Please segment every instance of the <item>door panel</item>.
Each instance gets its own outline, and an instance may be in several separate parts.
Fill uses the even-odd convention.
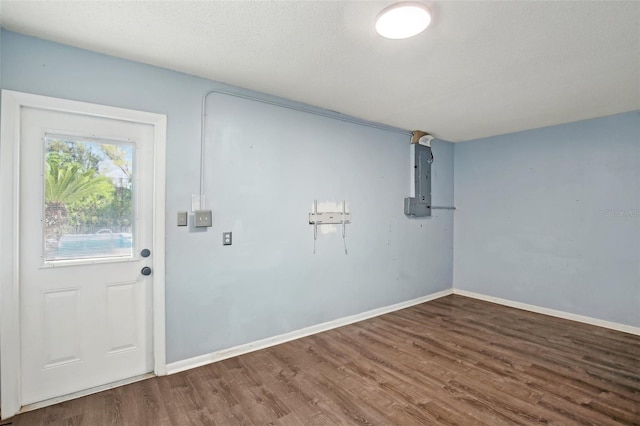
[[[135,303],[136,297],[135,293],[136,287],[136,282],[107,285],[107,302],[109,341],[108,354],[136,348],[138,344],[136,324],[138,324],[137,317],[138,310]]]
[[[45,355],[43,368],[58,366],[80,360],[79,330],[80,324],[78,300],[78,288],[55,291],[46,291],[42,293],[43,323],[45,339],[44,351]]]
[[[22,404],[26,405],[144,374],[153,371],[151,315],[151,290],[153,275],[144,276],[139,272],[143,266],[152,266],[153,255],[144,259],[137,254],[143,249],[152,247],[153,187],[153,126],[131,122],[56,111],[23,108],[21,113],[20,232],[20,283]]]

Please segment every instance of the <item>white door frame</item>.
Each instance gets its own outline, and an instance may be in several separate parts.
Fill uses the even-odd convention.
[[[2,419],[10,417],[20,412],[22,405],[21,401],[20,296],[19,259],[20,229],[19,213],[20,199],[20,131],[21,109],[27,107],[135,122],[154,126],[154,152],[153,241],[152,252],[158,254],[153,256],[153,274],[152,304],[154,375],[166,375],[165,326],[165,224],[166,115],[164,115],[43,96],[7,90],[2,90],[1,130],[0,137],[0,242],[0,384]]]

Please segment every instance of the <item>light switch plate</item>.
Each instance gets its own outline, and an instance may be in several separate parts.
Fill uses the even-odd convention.
[[[232,232],[223,232],[223,245],[232,245]]]
[[[188,214],[186,211],[182,211],[177,213],[177,226],[187,226],[188,224]]]
[[[194,223],[195,221],[194,227],[212,227],[212,214],[211,210],[196,210],[194,213]]]

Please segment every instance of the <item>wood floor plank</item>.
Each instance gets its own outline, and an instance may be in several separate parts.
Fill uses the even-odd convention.
[[[640,336],[633,335],[528,312],[459,296],[450,296],[361,322],[170,376],[158,377],[19,415],[2,423],[13,426],[32,425],[279,425],[515,425],[545,424],[570,425],[640,425]]]

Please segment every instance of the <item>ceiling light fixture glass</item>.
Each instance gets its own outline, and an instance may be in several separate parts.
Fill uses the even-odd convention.
[[[409,1],[404,1],[393,4],[383,9],[377,16],[375,26],[376,31],[383,37],[391,39],[402,39],[414,36],[425,30],[431,22],[431,15],[430,11],[425,4],[419,2]]]

